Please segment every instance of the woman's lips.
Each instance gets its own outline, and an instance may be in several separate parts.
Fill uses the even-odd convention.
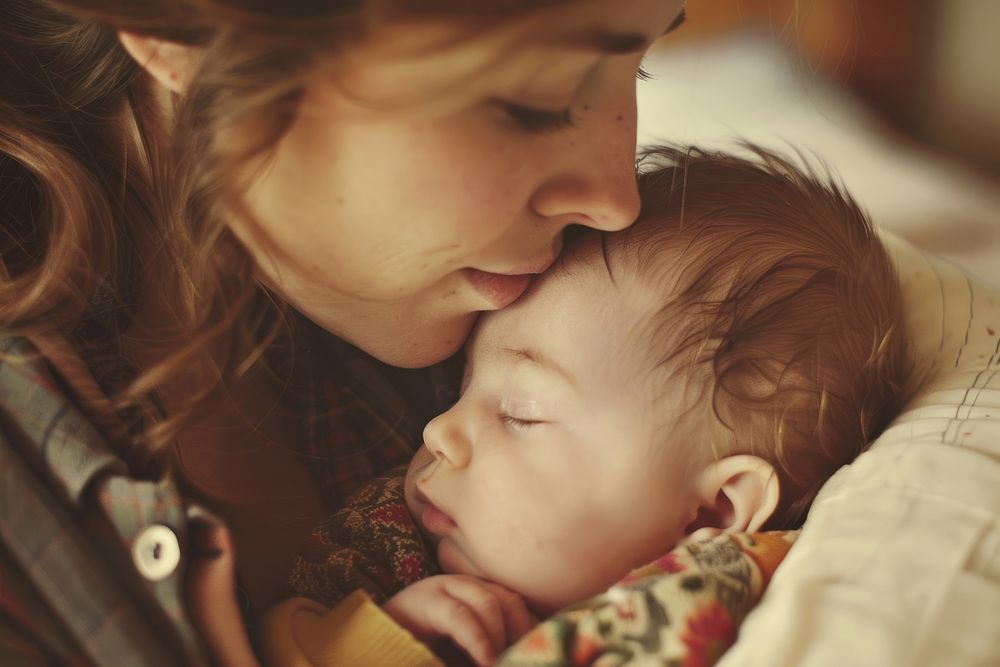
[[[532,277],[530,273],[510,275],[484,272],[476,269],[466,269],[465,273],[468,280],[478,292],[484,296],[495,308],[500,309],[509,305],[522,295],[527,288]]]
[[[439,536],[443,536],[457,527],[456,522],[449,516],[432,504],[428,502],[421,514],[421,521],[425,529],[432,534]]]

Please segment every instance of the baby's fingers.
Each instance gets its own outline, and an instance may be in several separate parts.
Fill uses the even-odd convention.
[[[493,593],[500,602],[506,634],[504,648],[512,644],[538,624],[539,620],[528,608],[522,596],[498,584],[488,583],[486,585]]]
[[[493,587],[477,579],[462,577],[450,577],[445,581],[444,590],[447,595],[463,603],[477,618],[481,628],[486,633],[494,657],[506,647],[508,643],[504,604],[500,599]]]
[[[538,624],[538,619],[529,609],[523,598],[512,590],[491,582],[484,582],[484,586],[488,588],[500,603],[500,609],[503,616],[503,623],[506,631],[506,635],[503,647],[506,648],[518,640],[523,635]]]
[[[438,635],[448,637],[463,650],[480,666],[490,666],[496,659],[499,649],[495,646],[490,634],[483,625],[478,614],[474,611],[462,600],[449,596],[441,596],[434,599],[427,610],[425,620],[432,632]]]

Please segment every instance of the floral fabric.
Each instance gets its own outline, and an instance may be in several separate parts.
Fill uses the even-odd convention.
[[[537,626],[503,654],[498,664],[503,667],[536,667],[554,665],[610,665],[649,664],[700,667],[714,664],[735,641],[740,622],[759,601],[773,573],[798,535],[798,531],[723,535],[704,541],[678,547],[653,563],[635,570],[609,591],[562,612]]]
[[[410,584],[437,573],[437,568],[429,554],[406,506],[403,489],[406,466],[402,466],[389,475],[374,480],[350,497],[343,508],[330,517],[314,530],[300,554],[294,561],[290,582],[297,595],[316,600],[332,608],[354,591],[362,588],[378,604],[382,604],[395,593]]]

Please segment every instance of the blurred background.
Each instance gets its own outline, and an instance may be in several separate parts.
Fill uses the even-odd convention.
[[[639,87],[640,144],[670,141],[727,147],[741,137],[786,151],[801,150],[813,154],[833,168],[881,226],[930,251],[945,256],[985,280],[1000,287],[1000,2],[993,0],[688,0],[686,25],[663,40],[648,54],[644,67],[654,78]]]

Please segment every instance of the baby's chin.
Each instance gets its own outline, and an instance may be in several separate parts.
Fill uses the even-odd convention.
[[[436,555],[439,567],[443,573],[467,575],[485,579],[489,578],[464,552],[454,541],[446,537],[439,540],[436,546]]]
[[[470,576],[489,581],[495,582],[522,595],[523,593],[502,582],[501,578],[491,575],[490,571],[479,564],[464,542],[462,535],[447,535],[437,539],[436,548],[436,556],[438,565],[442,573],[464,575]]]
[[[504,581],[502,577],[492,576],[489,571],[481,567],[453,540],[446,537],[441,539],[436,548],[437,561],[442,573],[464,575],[496,583],[521,596],[530,610],[536,615],[544,618],[568,606],[582,601],[602,592],[603,588],[595,587],[592,593],[575,597],[557,594],[547,589],[541,590],[527,586],[512,585]]]

